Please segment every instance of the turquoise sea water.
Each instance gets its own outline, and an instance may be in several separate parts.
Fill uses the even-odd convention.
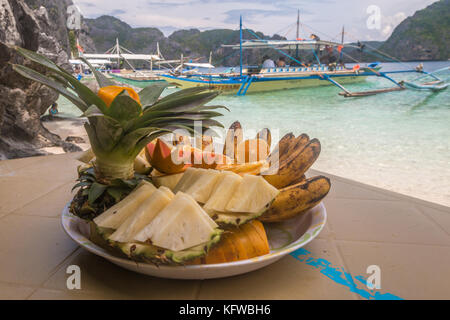
[[[216,99],[213,103],[226,105],[230,109],[220,121],[227,127],[238,118],[245,129],[254,131],[246,133],[250,138],[257,129],[267,127],[271,129],[275,137],[291,132],[297,135],[305,133],[320,140],[322,145],[322,153],[313,168],[333,174],[394,191],[450,206],[450,89],[437,93],[407,90],[360,98],[345,98],[337,95],[341,90],[333,86],[316,88],[288,90],[248,95],[244,97],[222,96]],[[362,83],[345,86],[351,91],[361,91],[393,86],[388,80],[373,77]],[[61,97],[59,106],[62,112],[72,115],[79,115],[77,109]],[[434,70],[450,65],[450,61],[444,62],[425,62],[425,70]],[[396,63],[385,63],[382,70],[404,70],[406,66]],[[417,74],[396,74],[392,76],[398,80],[416,78]],[[441,75],[450,78],[450,71]],[[407,63],[411,67],[415,67],[418,63]]]

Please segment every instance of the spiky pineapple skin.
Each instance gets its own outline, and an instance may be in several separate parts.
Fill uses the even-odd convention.
[[[90,240],[101,247],[110,251],[117,253],[121,256],[126,257],[134,261],[149,263],[156,265],[183,265],[195,259],[204,257],[213,246],[220,242],[221,237],[224,231],[220,229],[216,229],[207,243],[184,250],[176,252],[157,247],[148,243],[134,242],[122,243],[110,240],[109,237],[114,231],[113,229],[102,228],[92,223]]]
[[[213,220],[222,228],[235,227],[242,225],[260,217],[270,208],[275,199],[274,199],[264,207],[260,212],[256,213],[240,213],[224,212],[226,213],[218,212],[212,212],[210,215]]]

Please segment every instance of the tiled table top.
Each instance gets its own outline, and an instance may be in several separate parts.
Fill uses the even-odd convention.
[[[60,214],[63,207],[72,197],[70,190],[76,177],[76,154],[63,155],[0,161],[0,299],[247,299],[363,299],[386,298],[419,299],[423,298],[450,299],[450,209],[445,207],[393,193],[327,174],[332,180],[332,190],[324,202],[329,216],[327,226],[318,237],[304,248],[263,269],[244,275],[217,280],[189,281],[168,280],[149,277],[124,270],[78,247],[63,231],[60,222]],[[369,290],[365,284],[366,272],[369,265],[378,265],[381,271],[381,290]],[[68,265],[78,265],[81,269],[81,290],[68,290],[66,284],[68,275],[66,271]],[[319,174],[312,169],[308,175]]]

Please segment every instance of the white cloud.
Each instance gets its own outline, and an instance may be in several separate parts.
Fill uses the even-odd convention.
[[[134,27],[158,27],[165,31],[194,27],[200,29],[223,28],[238,29],[239,13],[243,14],[245,26],[269,34],[278,33],[291,38],[295,38],[295,23],[298,9],[300,9],[302,25],[301,32],[302,38],[312,33],[317,33],[323,38],[340,38],[340,30],[344,24],[347,31],[347,40],[366,40],[370,39],[383,40],[387,38],[398,24],[405,18],[435,1],[431,0],[322,0],[311,1],[301,0],[204,0],[73,0],[87,17],[97,17],[104,14],[113,14]],[[366,10],[369,5],[375,5],[380,6],[382,17],[380,30],[368,30],[366,26],[367,15]]]

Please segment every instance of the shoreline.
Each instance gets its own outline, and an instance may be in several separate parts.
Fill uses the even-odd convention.
[[[443,206],[450,207],[450,198],[444,194],[437,194],[435,195],[431,192],[420,193],[415,191],[414,185],[407,185],[400,183],[394,184],[392,179],[384,183],[380,182],[376,175],[371,174],[359,175],[356,176],[351,174],[346,170],[334,170],[325,164],[327,163],[319,161],[311,169],[320,171],[328,174],[385,190],[391,192],[395,192],[405,196],[411,197]],[[83,126],[86,120],[79,118],[74,118],[58,117],[58,119],[49,121],[42,121],[42,124],[51,132],[58,135],[65,141],[68,137],[80,137],[84,142],[70,141],[78,146],[84,151],[90,148],[88,137]],[[67,153],[60,147],[52,147],[50,148],[43,148],[42,150],[51,154],[60,154]],[[398,173],[398,180],[394,181],[402,181],[402,174]]]
[[[84,124],[86,120],[79,118],[73,118],[57,116],[52,118],[45,116],[40,119],[42,124],[48,131],[59,136],[60,136],[62,140],[73,143],[79,147],[84,151],[90,148],[89,140],[86,132],[84,128]],[[61,154],[66,153],[62,147],[47,147],[39,149],[50,154]]]

